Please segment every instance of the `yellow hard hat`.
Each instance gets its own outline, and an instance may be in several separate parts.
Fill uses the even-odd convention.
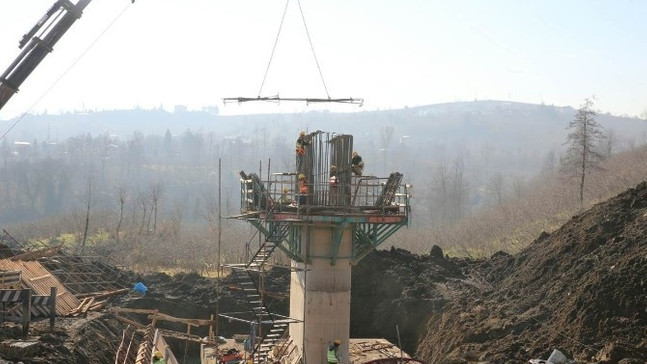
[[[339,345],[341,344],[341,340],[338,338],[334,340],[334,344]]]
[[[283,187],[282,190],[282,192],[286,193],[290,190],[286,187]]]
[[[154,355],[155,357],[162,358],[163,356],[163,355],[160,351],[156,351]]]
[[[298,178],[301,179],[305,179],[305,175],[303,174],[299,174]]]
[[[302,130],[300,133],[301,136],[305,136],[306,132]]]
[[[355,150],[352,154],[353,156],[357,156],[358,154],[357,150],[356,152]]]

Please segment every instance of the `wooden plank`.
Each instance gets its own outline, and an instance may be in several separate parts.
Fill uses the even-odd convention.
[[[124,317],[116,315],[115,317],[118,321],[126,323],[138,328],[138,329],[142,329],[146,327],[146,325],[141,324],[135,321],[128,319]]]
[[[196,319],[177,318],[172,316],[161,313],[154,314],[156,319],[166,321],[179,323],[183,323],[189,325],[196,326],[208,326],[216,324],[216,320]],[[152,320],[153,314],[147,317]]]
[[[71,294],[59,280],[54,276],[43,266],[37,261],[13,261],[10,259],[2,259],[0,262],[0,270],[16,270],[21,271],[21,280],[23,285],[32,289],[36,295],[49,295],[52,287],[56,287],[58,292],[56,297],[58,297],[56,307],[57,314],[61,315],[65,315],[75,308],[79,306],[79,300]],[[35,278],[41,278],[39,279],[31,280]],[[43,277],[48,275],[50,277]]]
[[[81,313],[86,313],[91,305],[93,304],[95,300],[94,297],[91,297],[83,306]]]
[[[153,314],[157,312],[158,312],[158,310],[152,309],[140,309],[130,308],[118,307],[113,309],[113,312],[124,313],[128,313],[149,314]]]
[[[51,274],[47,274],[42,276],[31,278],[28,279],[31,281],[31,282],[39,280],[50,277],[52,277],[52,275]]]
[[[99,298],[103,298],[121,294],[129,292],[132,288],[122,288],[124,289],[119,289],[115,290],[96,293],[91,293],[81,294],[77,295],[77,298],[82,298],[91,296],[97,299]]]

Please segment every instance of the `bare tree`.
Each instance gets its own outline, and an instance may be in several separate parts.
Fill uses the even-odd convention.
[[[512,184],[512,188],[515,200],[519,200],[524,196],[526,188],[526,182],[524,177],[522,176],[517,176],[513,179]]]
[[[84,231],[81,244],[81,253],[84,250],[87,240],[88,233],[90,221],[90,217],[92,197],[92,181],[90,178],[88,181],[88,190],[87,205],[85,221]]]
[[[440,210],[440,220],[444,222],[448,220],[448,208],[449,194],[450,176],[446,164],[441,164],[436,168],[436,172],[433,176],[433,184],[432,191],[433,195],[432,199],[435,204],[435,209]],[[433,216],[434,205],[431,208],[431,215]]]
[[[552,150],[550,151],[545,154],[543,162],[542,171],[550,174],[554,172],[556,168],[557,162],[557,156],[556,151]]]
[[[458,221],[466,216],[468,200],[468,193],[469,191],[468,184],[465,178],[465,166],[463,156],[459,156],[454,159],[452,171],[450,173],[451,178],[449,192],[450,220],[453,223]]]
[[[608,130],[605,135],[604,146],[604,154],[607,158],[611,156],[616,152],[617,146],[618,137],[614,130]]]
[[[162,192],[162,188],[160,182],[154,184],[150,187],[150,191],[152,203],[152,209],[151,213],[153,220],[153,224],[152,231],[157,233],[158,211],[159,205],[161,197]]]
[[[384,174],[388,173],[387,170],[387,159],[389,147],[391,143],[394,132],[394,127],[390,126],[387,126],[381,129],[381,146],[384,153]]]
[[[490,200],[497,206],[501,206],[503,198],[504,180],[502,174],[497,172],[492,177],[487,184],[487,189],[489,196]]]
[[[568,148],[567,153],[562,163],[563,170],[567,173],[577,177],[579,180],[579,197],[580,205],[583,205],[586,175],[594,169],[599,168],[599,163],[603,158],[603,153],[601,152],[602,142],[604,139],[603,128],[599,125],[595,119],[597,114],[593,109],[593,101],[587,97],[581,106],[574,118],[570,123],[568,127],[571,131],[568,135],[567,142]]]
[[[492,159],[493,153],[495,149],[494,146],[486,142],[481,147],[481,155],[483,159],[485,171],[485,180],[489,179],[489,171],[490,163]]]
[[[119,209],[119,214],[117,224],[115,230],[116,242],[119,243],[120,241],[120,232],[123,221],[125,211],[125,207],[128,195],[127,189],[124,187],[120,187],[118,191]]]

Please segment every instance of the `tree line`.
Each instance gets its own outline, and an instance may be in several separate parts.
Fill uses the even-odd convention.
[[[298,128],[293,135],[263,127],[256,127],[250,132],[233,136],[189,129],[180,134],[145,135],[139,131],[124,139],[109,134],[76,136],[57,143],[34,140],[30,143],[13,144],[5,138],[0,145],[0,222],[25,239],[58,239],[67,235],[74,246],[100,248],[133,268],[181,267],[198,270],[216,261],[214,240],[218,233],[217,194],[221,190],[223,216],[236,215],[240,206],[238,172],[242,169],[264,175],[271,155],[272,171],[291,171],[294,166],[293,144]],[[394,123],[374,131],[371,137],[355,136],[356,144],[367,164],[367,173],[379,175],[397,170],[405,174],[408,183],[413,183],[413,219],[411,227],[392,243],[422,253],[435,243],[457,254],[473,254],[474,250],[519,249],[541,230],[551,228],[559,221],[549,217],[567,214],[576,205],[581,207],[635,182],[635,177],[612,180],[611,173],[627,176],[613,169],[624,165],[620,161],[642,151],[644,143],[623,144],[619,136],[594,124],[593,104],[587,101],[573,118],[573,124],[562,126],[565,149],[547,149],[546,153],[530,155],[521,150],[505,150],[488,141],[473,145],[411,143]],[[242,246],[254,247],[253,229],[240,222],[226,220],[222,231],[224,252],[230,260],[244,260]],[[598,156],[617,161],[609,167]],[[222,170],[222,185],[218,185],[219,162]],[[577,175],[579,183],[569,183],[572,175]]]

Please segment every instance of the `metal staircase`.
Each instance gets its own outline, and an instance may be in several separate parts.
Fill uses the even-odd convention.
[[[279,319],[274,319],[269,327],[269,328],[261,338],[253,354],[254,363],[260,363],[266,361],[270,352],[272,351],[279,341],[283,340],[288,330],[289,324],[295,321],[289,319],[285,320]]]
[[[261,268],[267,261],[275,249],[289,234],[291,225],[289,222],[279,222],[275,223],[266,237],[265,241],[259,248],[247,265],[247,268]]]
[[[296,321],[271,313],[265,304],[259,286],[259,280],[264,271],[264,266],[267,262],[276,248],[290,233],[291,224],[287,222],[277,222],[272,225],[264,241],[247,264],[238,264],[226,265],[231,271],[240,294],[247,303],[250,309],[255,322],[261,335],[256,336],[251,354],[255,363],[260,363],[266,360],[268,355],[285,334],[290,323]]]

